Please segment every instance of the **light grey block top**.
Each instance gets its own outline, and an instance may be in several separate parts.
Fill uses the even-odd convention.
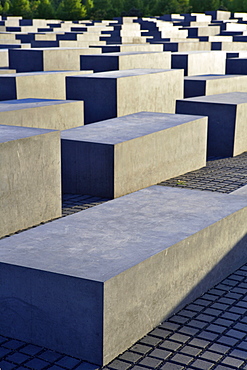
[[[205,192],[156,186],[152,186],[92,208],[54,221],[0,240],[0,262],[10,264],[103,282],[194,234],[247,206],[247,198],[218,193]]]
[[[67,70],[49,71],[41,71],[33,72],[17,73],[1,74],[1,68],[0,71],[0,76],[1,78],[6,77],[4,78],[22,77],[32,77],[38,75],[45,75],[64,74],[68,74],[72,72],[73,74],[73,71],[75,75],[83,71],[71,70]],[[26,48],[25,50],[27,50]]]
[[[231,92],[227,93],[219,94],[212,95],[195,97],[191,98],[187,98],[179,101],[183,101],[202,102],[208,103],[223,104],[228,104],[232,105],[243,104],[247,103],[247,92]]]
[[[61,131],[61,137],[62,139],[86,142],[102,143],[107,144],[112,144],[112,145],[131,140],[176,126],[201,119],[202,116],[187,115],[179,114],[158,113],[148,112],[140,112],[95,123]]]
[[[111,52],[99,54],[90,54],[82,55],[82,57],[106,57],[113,56],[111,57],[122,56],[134,55],[145,54],[161,54],[165,53],[161,51],[129,51],[127,52]],[[108,44],[107,46],[109,46]]]
[[[234,78],[239,77],[237,78],[245,77],[243,78],[247,77],[243,75],[232,75],[214,74],[207,74],[209,75],[204,75],[186,76],[185,75],[184,80],[193,80],[205,81],[210,80],[227,79]]]
[[[50,132],[54,132],[56,130],[45,129],[33,128],[14,126],[4,125],[0,125],[0,143],[17,140],[34,136],[45,134]]]
[[[0,112],[3,112],[15,110],[26,109],[42,107],[56,105],[67,104],[73,102],[77,102],[79,101],[71,100],[65,100],[45,99],[41,99],[27,98],[25,99],[21,99],[5,101],[1,101],[0,104]]]
[[[240,188],[232,192],[231,195],[242,196],[247,197],[247,185],[243,186]]]
[[[168,69],[131,69],[127,70],[120,70],[101,72],[88,74],[84,75],[72,76],[74,78],[112,78],[114,79],[127,77],[134,76],[138,76],[150,74],[175,71],[174,70]]]

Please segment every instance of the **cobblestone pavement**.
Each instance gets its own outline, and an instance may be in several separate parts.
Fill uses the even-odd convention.
[[[0,335],[0,370],[95,370],[143,370],[147,369],[178,370],[186,369],[213,370],[247,369],[247,263],[200,297],[154,329],[130,348],[105,367],[100,368],[76,358],[28,343]],[[233,158],[218,159],[207,162],[207,166],[202,169],[186,174],[177,178],[160,183],[159,185],[184,187],[196,189],[229,193],[247,184],[247,152]],[[107,201],[107,199],[83,195],[76,195],[66,194],[63,200],[63,216],[71,214]]]

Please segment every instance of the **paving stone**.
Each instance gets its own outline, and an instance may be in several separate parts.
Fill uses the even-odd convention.
[[[202,313],[215,316],[218,316],[222,314],[222,311],[221,310],[217,310],[212,308],[208,308]]]
[[[56,362],[57,365],[63,367],[67,369],[70,369],[74,367],[80,363],[80,360],[76,359],[72,357],[66,356],[64,356],[64,357]]]
[[[229,351],[231,347],[227,346],[217,343],[213,343],[208,349],[211,351],[213,351],[224,354],[228,352]]]
[[[148,354],[148,356],[155,357],[156,357],[163,360],[167,359],[172,353],[173,352],[169,351],[159,348],[157,348],[155,349]]]
[[[179,353],[175,354],[171,359],[172,360],[175,362],[180,363],[178,364],[188,365],[193,359],[193,357],[191,356]]]
[[[230,352],[230,355],[234,357],[240,358],[246,360],[247,358],[247,353],[244,351],[237,349],[232,349],[234,350]]]
[[[203,331],[196,336],[199,338],[201,338],[206,340],[213,341],[220,335],[212,332],[207,331]]]
[[[22,364],[29,359],[29,356],[25,355],[25,354],[18,352],[16,352],[6,357],[6,361],[7,360],[10,362],[12,362],[16,364]]]
[[[230,320],[235,321],[239,319],[241,315],[236,314],[231,312],[226,312],[222,314],[221,318],[225,318]]]
[[[38,354],[38,357],[48,362],[54,362],[58,361],[62,356],[63,358],[63,355],[54,351],[48,350],[46,350],[40,354]]]
[[[182,343],[174,342],[176,341],[165,340],[164,342],[159,345],[159,347],[160,347],[170,350],[175,351],[182,346]]]
[[[242,341],[238,344],[237,345],[238,348],[246,351],[247,353],[247,341]]]
[[[236,330],[232,329],[228,331],[225,334],[225,335],[233,337],[239,339],[243,339],[246,335],[246,333]]]
[[[228,370],[232,369],[232,367],[221,365],[219,365],[215,367],[215,370]]]
[[[231,346],[234,346],[238,341],[239,340],[232,337],[222,336],[216,340],[218,341],[216,342],[220,342],[219,343]]]
[[[196,304],[193,303],[193,304],[188,305],[186,308],[187,310],[199,312],[203,309],[202,308],[200,305]]]
[[[165,364],[159,369],[164,370],[180,370],[184,369],[184,366],[179,365],[177,364],[171,363],[167,363]]]
[[[34,356],[41,352],[42,351],[42,347],[37,346],[35,345],[29,344],[19,350],[21,351],[21,352],[26,354]]]
[[[65,369],[61,367],[56,365],[53,365],[53,366],[48,369],[51,370],[63,370]]]
[[[159,324],[159,328],[160,328],[173,331],[177,330],[180,326],[179,324],[176,324],[172,322],[165,321],[165,322],[160,325]],[[180,313],[181,315],[181,310]]]
[[[201,314],[200,314],[195,318],[200,321],[204,321],[207,322],[207,323],[212,321],[215,320],[215,317],[211,315],[207,315],[203,313]]]
[[[225,331],[226,331],[226,327],[225,326],[221,326],[213,324],[212,324],[208,326],[207,329],[207,330],[217,333],[221,334],[222,333]]]
[[[162,360],[151,357],[146,356],[148,357],[145,358],[141,361],[140,361],[138,365],[143,365],[148,367],[152,369],[156,369],[162,362]]]
[[[26,367],[31,369],[34,370],[41,370],[47,367],[48,365],[48,363],[47,362],[42,360],[38,358],[34,358],[29,361],[25,363],[25,365]]]
[[[195,328],[188,326],[182,326],[184,327],[180,327],[182,328],[178,330],[179,333],[186,334],[192,336],[196,335],[196,333],[198,333],[200,329]]]
[[[78,364],[80,365],[76,367],[75,370],[97,370],[100,368],[96,365],[95,365],[83,362],[84,363]]]
[[[143,355],[142,354],[138,354],[134,352],[128,351],[126,351],[126,352],[119,356],[120,361],[121,360],[124,360],[130,362],[135,363],[143,357]]]
[[[169,336],[172,332],[170,331],[158,328],[155,329],[148,334],[154,336],[161,338],[165,338]]]
[[[170,317],[170,321],[180,324],[185,324],[188,320],[188,319],[182,316],[176,315],[177,316],[173,316],[171,319]]]
[[[214,323],[214,324],[219,325],[226,326],[224,327],[230,328],[228,327],[234,323],[235,322],[230,320],[219,318],[217,318]]]
[[[144,355],[145,354],[147,354],[152,348],[152,347],[140,344],[135,344],[134,346],[130,348],[130,350]]]
[[[198,354],[202,352],[202,349],[188,345],[186,345],[180,349],[180,352],[185,354],[193,356],[197,356]]]
[[[202,348],[206,348],[210,343],[209,341],[204,340],[196,338],[195,338],[191,340],[188,344]]]
[[[224,364],[226,364],[234,367],[235,368],[239,368],[244,362],[243,360],[237,359],[229,356],[225,358],[222,362]]]
[[[0,359],[6,356],[12,352],[12,349],[8,349],[3,347],[0,347]]]
[[[140,340],[139,343],[155,346],[161,342],[162,340],[161,338],[150,336],[146,336]]]
[[[108,365],[108,366],[110,369],[119,370],[125,370],[129,369],[132,365],[129,363],[115,359],[117,360],[115,360]]]
[[[0,361],[0,369],[3,370],[11,370],[15,368],[16,366],[16,365],[6,361]]]
[[[211,368],[215,365],[211,362],[210,362],[203,360],[197,359],[196,361],[191,364],[191,366],[192,366],[198,369],[202,370],[206,370],[213,369]]]
[[[192,319],[189,323],[190,326],[195,327],[201,329],[207,326],[207,323],[206,322],[193,319],[193,321]]]
[[[184,309],[185,310],[183,310],[178,313],[182,316],[184,316],[188,318],[192,318],[196,316],[197,314],[197,312]]]
[[[176,333],[172,335],[169,339],[177,341],[182,343],[186,343],[190,338],[189,336],[177,333]]]
[[[21,341],[17,340],[11,340],[3,344],[4,347],[11,349],[16,350],[24,346],[25,343]]]
[[[219,361],[223,356],[222,354],[219,354],[208,350],[206,351],[202,354],[200,356],[201,358],[206,359],[210,361],[215,362]]]

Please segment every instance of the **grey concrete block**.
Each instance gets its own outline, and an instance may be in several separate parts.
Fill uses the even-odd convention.
[[[20,99],[18,100],[0,101],[0,123],[6,125],[31,127],[58,130],[62,130],[84,125],[84,115],[83,102],[79,101],[56,100],[48,99]]]
[[[62,143],[62,189],[66,193],[91,194],[111,198],[115,198],[154,184],[159,182],[205,166],[206,162],[207,117],[143,112],[96,123],[74,129],[66,130],[61,133]]]
[[[183,97],[183,70],[145,69],[131,69],[133,70],[113,71],[97,73],[81,76],[66,77],[66,98],[72,100],[84,100],[85,124],[121,116],[142,111],[173,113],[175,112],[175,100]]]
[[[0,125],[0,201],[1,205],[0,210],[0,237],[60,216],[61,214],[61,186],[60,179],[61,173],[60,164],[60,133],[56,131]]]
[[[66,48],[61,47],[57,48],[33,48],[29,50],[15,49],[9,50],[9,64],[10,68],[16,69],[17,72],[49,71],[66,70],[80,70],[80,55],[87,54],[97,54],[102,51],[98,48]]]
[[[247,76],[241,75],[219,75],[216,74],[212,75],[206,75],[192,76],[188,76],[184,78],[184,98],[186,98],[198,96],[219,94],[231,92],[247,92]]]
[[[177,101],[176,109],[176,113],[185,114],[199,114],[208,116],[208,133],[207,156],[235,156],[247,150],[247,132],[245,122],[245,117],[247,113],[247,93],[243,92],[233,92],[231,93],[219,94],[215,95],[195,97]]]
[[[80,70],[92,70],[95,72],[101,72],[115,70],[121,70],[141,68],[171,69],[171,53],[157,52],[121,52],[119,53],[105,53],[98,55],[84,55],[80,56]]]
[[[183,68],[185,76],[197,75],[208,74],[225,74],[226,57],[225,52],[219,51],[212,51],[208,52],[204,51],[194,51],[192,52],[183,52],[185,53],[180,52],[172,54],[172,68]]]
[[[68,76],[88,74],[91,71],[56,71],[38,72],[16,73],[13,71],[9,70],[10,72],[6,75],[2,76],[3,72],[0,68],[0,100],[23,99],[27,98],[50,99],[66,99],[66,90],[65,85],[66,77]]]
[[[227,276],[247,260],[246,235],[247,200],[240,197],[223,194],[154,186],[90,209],[52,222],[13,236],[0,240],[0,259],[1,263],[0,276],[3,283],[1,289],[0,323],[2,335],[14,337],[78,357],[97,364],[106,364],[158,324]],[[165,305],[157,304],[165,301]]]

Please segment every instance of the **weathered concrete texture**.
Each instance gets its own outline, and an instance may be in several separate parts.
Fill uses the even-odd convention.
[[[0,67],[8,67],[9,63],[8,58],[8,49],[3,49],[1,50],[0,51]]]
[[[208,135],[207,156],[235,156],[247,150],[247,131],[245,122],[245,118],[247,113],[247,93],[243,92],[232,92],[223,94],[195,97],[177,101],[176,109],[176,113],[185,114],[199,114],[208,116]]]
[[[81,76],[66,77],[66,99],[79,100],[84,100],[85,124],[143,111],[171,113],[175,113],[175,100],[183,97],[183,70],[145,69],[131,69],[133,70],[113,71],[97,73]]]
[[[107,363],[159,323],[193,299],[197,297],[228,275],[247,260],[246,235],[247,200],[242,197],[212,193],[154,186],[47,224],[0,241],[1,281],[1,310],[0,322],[2,335],[17,338],[66,353],[99,364]],[[165,305],[156,304],[165,301]]]
[[[109,198],[115,198],[157,183],[158,182],[202,167],[206,164],[207,118],[195,116],[142,112],[89,125],[61,132],[62,144],[62,187],[64,193],[92,194]]]
[[[173,42],[165,42],[163,43],[164,47],[164,51],[178,52],[183,53],[199,51],[210,51],[211,49],[211,42],[199,42],[199,40],[195,41],[191,41],[191,38],[189,41]]]
[[[133,51],[140,52],[140,51],[147,52],[162,52],[163,50],[163,45],[161,44],[118,44],[114,45],[106,45],[98,46],[101,48],[102,52],[102,53],[117,52],[135,52]]]
[[[61,187],[60,178],[61,174],[60,163],[60,133],[56,131],[25,128],[0,125],[0,221],[0,237],[60,216],[61,214]]]
[[[172,56],[172,68],[183,68],[185,76],[197,75],[206,74],[225,74],[226,56],[225,52],[217,51],[212,51],[208,52],[204,51],[193,51],[195,52],[173,53]]]
[[[60,47],[58,48],[33,48],[29,50],[11,49],[9,51],[9,64],[10,68],[16,69],[17,72],[47,71],[68,70],[80,70],[80,55],[87,54],[98,54],[102,51],[98,48],[64,48]]]
[[[84,116],[83,102],[62,100],[42,99],[22,99],[18,100],[0,101],[0,123],[2,124],[14,126],[22,126],[40,128],[58,130],[62,130],[84,125]]]
[[[247,76],[241,75],[218,75],[206,75],[192,76],[188,76],[184,78],[184,98],[186,98],[198,96],[219,94],[231,92],[247,92]]]
[[[244,42],[230,42],[224,41],[226,42],[212,42],[212,50],[232,51],[242,51],[240,50],[246,51],[246,43]]]
[[[0,100],[23,99],[27,98],[50,99],[66,99],[66,91],[65,84],[66,76],[77,75],[81,75],[90,73],[90,71],[63,71],[41,72],[19,73],[12,72],[7,75],[1,76],[2,72],[0,68]]]
[[[118,53],[105,53],[98,55],[84,55],[80,56],[80,70],[92,70],[95,72],[100,72],[116,70],[122,70],[139,68],[171,69],[171,53],[167,52],[122,52]]]

